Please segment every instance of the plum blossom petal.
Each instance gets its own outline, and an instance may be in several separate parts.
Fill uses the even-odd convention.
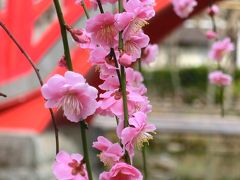
[[[124,48],[124,52],[132,56],[133,60],[134,59],[140,58],[141,54],[141,49],[147,46],[150,40],[148,36],[141,31],[140,32],[134,35],[129,36],[128,34],[123,35],[123,40],[125,45]]]
[[[141,149],[143,147],[143,143],[153,139],[153,136],[149,133],[155,133],[153,132],[157,129],[156,128],[153,124],[148,124],[147,122],[147,118],[146,114],[140,111],[134,114],[132,118],[129,119],[129,124],[130,126],[123,129],[121,135],[121,139],[124,146],[128,152],[131,158],[134,156],[134,146],[136,145],[138,149]]]
[[[140,171],[134,167],[130,165],[123,162],[119,162],[121,163],[117,163],[109,170],[111,171],[107,172],[106,171],[100,174],[99,180],[142,180],[143,178],[143,177]]]
[[[158,54],[158,45],[156,44],[149,44],[143,51],[142,56],[141,58],[143,63],[145,64],[149,64],[155,60]]]
[[[122,148],[118,143],[113,143],[104,137],[103,136],[99,136],[96,142],[93,142],[93,147],[97,149],[101,152],[99,156],[100,159],[106,166],[111,167],[115,164],[119,162],[124,154],[124,150]]]
[[[213,71],[215,72],[211,72],[208,77],[209,80],[211,84],[217,85],[220,86],[226,86],[230,85],[232,81],[232,77],[230,75],[226,74],[221,71]]]

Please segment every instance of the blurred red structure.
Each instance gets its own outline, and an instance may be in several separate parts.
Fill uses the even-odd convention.
[[[38,20],[52,5],[52,0],[41,0],[37,1],[29,0],[20,1],[12,0],[8,0],[5,8],[0,11],[0,18],[6,25],[20,43],[36,63],[40,62],[49,49],[53,47],[60,38],[60,31],[57,19],[52,22],[41,36],[35,43],[33,40],[34,26]],[[22,129],[37,132],[41,132],[48,125],[50,118],[48,111],[44,107],[44,101],[39,92],[40,91],[35,89],[33,90],[29,90],[29,93],[23,94],[19,97],[12,98],[8,101],[4,101],[4,103],[0,103],[0,129],[9,130],[20,130]],[[3,86],[8,83],[13,83],[21,77],[25,77],[34,72],[31,67],[25,59],[25,58],[7,36],[3,30],[0,30],[1,43],[0,44],[0,86]],[[145,30],[149,35],[152,42],[157,42],[164,38],[168,34],[180,24],[183,20],[177,17],[173,11],[170,0],[157,0],[156,6],[157,16],[151,21],[149,26]],[[63,0],[63,9],[66,22],[71,25],[77,22],[80,18],[84,16],[81,6],[75,5],[74,0]],[[75,49],[72,49],[73,65],[77,71],[86,75],[89,70],[90,66],[87,61],[88,57],[88,52],[79,48]],[[207,6],[209,2],[208,0],[198,0],[199,4],[194,13],[198,12]],[[63,69],[57,68],[51,73],[63,73]],[[78,60],[82,58],[82,62]],[[87,4],[89,9],[90,4]]]

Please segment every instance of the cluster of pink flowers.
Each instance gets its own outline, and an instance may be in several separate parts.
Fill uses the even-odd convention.
[[[154,125],[148,123],[147,113],[151,112],[152,108],[146,94],[147,90],[143,83],[143,79],[142,74],[132,68],[132,65],[138,61],[142,61],[145,64],[150,64],[156,57],[158,50],[158,46],[153,44],[149,44],[150,38],[141,30],[155,14],[154,8],[155,0],[129,0],[123,2],[124,11],[112,13],[108,12],[103,12],[87,20],[85,29],[77,29],[67,26],[67,30],[80,48],[88,49],[90,53],[89,61],[92,65],[96,66],[100,73],[100,78],[103,82],[99,87],[104,93],[99,93],[95,88],[87,84],[83,76],[77,73],[68,71],[63,75],[53,75],[42,88],[42,93],[46,101],[45,107],[50,108],[62,108],[64,114],[69,121],[74,122],[82,121],[94,113],[106,116],[114,116],[119,120],[116,129],[116,133],[119,139],[119,143],[113,143],[102,136],[98,137],[96,142],[92,146],[100,152],[99,157],[101,162],[111,170],[101,173],[99,177],[100,180],[119,179],[124,179],[141,180],[143,177],[140,171],[131,164],[136,146],[140,151],[144,143],[148,143],[149,140],[153,139],[152,135],[156,129]],[[62,150],[56,157],[56,161],[53,167],[54,174],[58,180],[69,179],[88,179],[84,161],[81,155],[77,154],[70,155]],[[126,80],[126,96],[128,115],[128,125],[124,124],[125,119],[123,89],[120,79],[124,75],[120,68],[124,69]],[[103,4],[108,3],[115,5],[116,0],[105,0],[99,1],[95,0],[91,0],[94,8],[98,7],[99,3]],[[64,57],[58,62],[62,66],[67,66]],[[130,158],[130,163],[125,161],[126,153]],[[119,45],[120,38],[123,43],[123,49]],[[77,5],[83,2],[80,0],[76,0]]]
[[[222,72],[220,64],[224,56],[233,51],[234,49],[234,45],[231,41],[230,38],[227,37],[222,40],[218,40],[218,34],[216,30],[217,27],[216,26],[215,21],[213,21],[213,30],[211,30],[207,31],[206,36],[209,40],[214,40],[214,42],[212,45],[208,55],[210,59],[211,59],[217,62],[218,64],[219,70],[212,72],[210,72],[208,78],[211,84],[217,85],[220,86],[225,86],[230,85],[232,81],[232,77],[229,75]],[[213,19],[214,19],[216,14],[220,13],[219,12],[219,9],[217,5],[211,5],[207,10],[208,13],[212,20]]]

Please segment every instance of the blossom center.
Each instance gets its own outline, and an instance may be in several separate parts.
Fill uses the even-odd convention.
[[[96,38],[105,43],[109,45],[113,45],[114,37],[117,33],[117,31],[114,25],[112,24],[108,25],[106,25],[101,27],[100,29],[96,34]]]
[[[67,113],[78,115],[80,114],[83,107],[81,103],[78,99],[76,94],[67,94],[69,95],[65,95],[61,100],[60,106],[62,106],[64,112],[69,112]]]
[[[98,155],[100,159],[101,159],[105,166],[110,167],[114,164],[114,162],[112,158],[107,156],[107,155],[102,152],[103,153],[101,153]]]
[[[69,165],[72,169],[72,173],[71,171],[72,175],[76,176],[78,174],[82,175],[80,176],[85,176],[84,168],[82,160],[79,164],[77,161],[78,160],[73,159],[73,161],[69,163],[68,162],[68,167]]]
[[[110,95],[115,97],[113,98],[116,100],[118,100],[122,98],[122,93],[119,91],[116,91]]]
[[[136,139],[136,145],[139,150],[141,150],[143,146],[144,143],[148,143],[149,140],[153,139],[153,136],[150,134],[146,132],[141,132]]]
[[[137,49],[139,49],[137,44],[133,41],[131,40],[127,40],[125,43],[124,49],[126,53],[133,54],[139,50]]]
[[[131,35],[133,35],[140,31],[144,26],[148,25],[148,22],[143,19],[137,17],[135,18],[131,21],[129,26],[128,29],[129,31],[127,32]]]

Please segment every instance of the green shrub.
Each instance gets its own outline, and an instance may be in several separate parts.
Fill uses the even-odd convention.
[[[161,97],[172,97],[176,96],[176,90],[173,84],[173,73],[177,74],[178,78],[181,89],[180,96],[183,101],[188,104],[192,104],[197,100],[203,103],[207,102],[206,101],[206,96],[208,84],[208,68],[204,66],[199,67],[185,68],[177,70],[179,71],[172,72],[172,70],[166,68],[157,70],[150,72],[144,72],[145,82],[150,91],[154,91]],[[234,96],[238,96],[240,89],[240,69],[235,73],[234,80],[235,78],[234,91]],[[218,103],[220,102],[220,96],[218,90],[216,92],[215,102]]]

